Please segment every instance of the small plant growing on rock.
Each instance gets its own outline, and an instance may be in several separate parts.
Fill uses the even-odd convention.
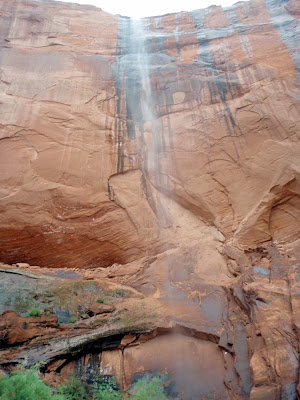
[[[70,319],[70,323],[75,323],[77,321],[77,317],[75,316],[71,316]]]
[[[93,395],[92,399],[95,400],[123,400],[125,399],[116,381],[115,377],[104,376],[106,377],[100,377],[100,381],[98,381],[97,388],[92,391]]]
[[[124,398],[121,392],[113,390],[113,389],[108,386],[106,387],[101,387],[93,391],[93,400],[123,400]]]
[[[134,400],[168,400],[168,398],[164,392],[164,386],[166,382],[167,377],[165,375],[150,377],[149,375],[145,375],[145,376],[137,381],[133,386],[131,391],[132,395],[131,399]]]
[[[88,400],[88,394],[85,386],[82,381],[74,376],[71,376],[69,380],[66,384],[62,384],[58,386],[56,393],[62,396],[62,399],[67,400]]]
[[[41,314],[41,310],[38,308],[33,308],[28,312],[27,317],[39,317]]]
[[[50,311],[46,311],[45,315],[46,313],[46,316],[50,316],[51,315]]]
[[[101,298],[97,298],[96,302],[102,304],[106,304],[106,301],[105,300]]]

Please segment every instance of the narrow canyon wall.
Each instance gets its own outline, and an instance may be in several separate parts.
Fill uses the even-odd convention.
[[[29,367],[42,361],[46,380],[54,383],[71,370],[90,380],[91,371],[106,375],[116,375],[119,383],[126,389],[137,376],[147,371],[169,371],[173,383],[169,390],[173,398],[183,391],[187,399],[297,399],[299,376],[299,355],[300,155],[299,135],[300,7],[296,0],[250,0],[225,9],[216,7],[136,20],[120,16],[113,16],[94,7],[50,1],[2,0],[0,6],[0,255],[3,289],[0,295],[4,351],[0,363],[7,368],[24,361]],[[31,321],[31,331],[24,328],[25,306],[20,308],[14,294],[19,291],[29,300],[26,304],[53,307],[64,328],[52,317]],[[78,289],[65,290],[72,295],[68,304],[62,303],[63,294],[54,290],[53,278],[60,286],[92,281],[96,289],[83,291],[88,300],[80,302]],[[107,294],[111,308],[105,310],[96,304],[97,290]],[[75,331],[68,323],[70,314],[90,316],[77,322]]]

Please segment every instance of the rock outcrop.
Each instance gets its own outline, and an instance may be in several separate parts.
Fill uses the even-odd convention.
[[[54,383],[66,378],[71,370],[90,382],[95,374],[115,375],[120,385],[127,389],[134,379],[147,371],[160,372],[167,370],[173,383],[168,390],[173,398],[184,392],[185,399],[296,399],[299,380],[300,207],[299,78],[300,9],[296,0],[250,0],[225,9],[214,6],[207,9],[136,20],[110,15],[95,7],[50,1],[2,0],[0,7],[0,207],[1,313],[1,366],[9,370],[21,361],[29,367],[39,364],[47,382]],[[33,306],[45,311],[40,317],[25,317]]]

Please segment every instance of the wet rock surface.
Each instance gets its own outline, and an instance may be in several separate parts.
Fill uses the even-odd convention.
[[[48,1],[2,0],[0,7],[0,166],[0,260],[0,324],[1,368],[9,370],[21,363],[28,367],[39,365],[46,382],[56,384],[73,372],[91,383],[96,375],[115,375],[119,384],[125,388],[144,373],[168,372],[172,383],[168,390],[173,399],[184,393],[185,399],[297,399],[299,392],[299,336],[300,251],[299,236],[300,204],[299,167],[299,9],[297,1],[261,0],[239,3],[227,9],[217,7],[144,19],[140,21],[108,14],[94,7]],[[34,308],[40,309],[41,316],[26,316]]]

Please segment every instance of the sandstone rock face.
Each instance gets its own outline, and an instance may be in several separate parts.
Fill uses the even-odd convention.
[[[299,379],[299,295],[300,217],[299,72],[300,15],[298,1],[252,0],[224,9],[217,7],[137,20],[107,14],[96,7],[47,1],[3,0],[0,5],[0,149],[1,153],[0,196],[0,260],[13,266],[3,265],[0,274],[7,283],[0,292],[1,312],[15,309],[21,316],[2,314],[0,323],[5,325],[5,346],[22,342],[22,347],[6,348],[0,362],[8,368],[26,359],[28,367],[43,361],[45,379],[55,383],[67,376],[70,369],[91,382],[93,374],[115,375],[122,386],[128,389],[135,378],[148,371],[161,372],[167,370],[173,381],[169,394],[174,398],[183,392],[186,399],[296,399]],[[29,333],[20,331],[28,304],[53,307],[64,327],[53,326],[49,332],[46,320],[38,336],[35,328]],[[11,288],[19,288],[28,301],[22,309]],[[102,289],[112,304],[100,304],[95,301]],[[80,318],[72,327],[68,324],[71,314]],[[39,290],[33,288],[40,281]]]
[[[8,311],[3,313],[1,317],[1,334],[0,338],[3,346],[14,345],[25,342],[36,337],[41,336],[43,330],[47,331],[48,334],[56,331],[57,325],[57,315],[48,316],[44,316],[25,318],[19,317],[14,311],[10,312]]]

